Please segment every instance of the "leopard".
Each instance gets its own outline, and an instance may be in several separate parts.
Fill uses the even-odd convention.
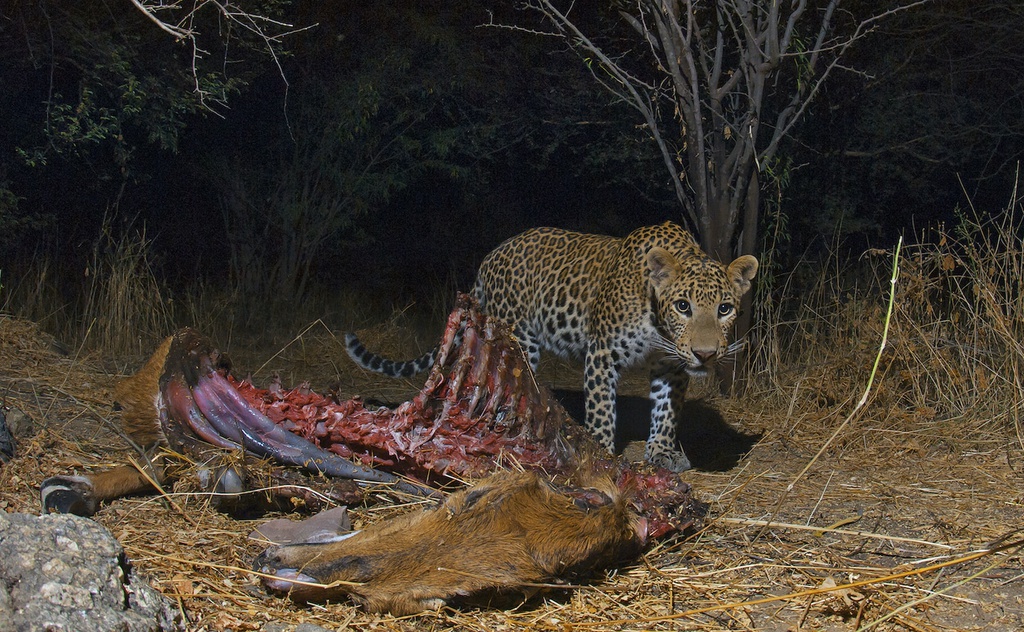
[[[604,448],[614,453],[616,432],[616,400],[620,378],[627,369],[647,366],[650,377],[651,420],[643,458],[649,463],[678,473],[691,469],[691,460],[677,442],[677,420],[691,377],[706,376],[718,360],[729,353],[728,335],[738,314],[740,300],[749,291],[758,269],[757,257],[743,254],[727,265],[708,256],[690,233],[671,221],[657,225],[641,227],[622,237],[583,233],[552,227],[533,228],[504,241],[485,257],[478,270],[473,294],[485,313],[510,325],[534,372],[544,351],[583,362],[584,425]],[[435,349],[412,361],[393,361],[369,352],[356,335],[349,333],[345,340],[347,354],[361,367],[396,377],[408,377],[429,368],[437,355]]]

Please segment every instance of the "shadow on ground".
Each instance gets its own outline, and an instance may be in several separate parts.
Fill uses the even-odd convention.
[[[745,434],[728,425],[718,410],[703,400],[687,400],[676,416],[681,420],[677,433],[680,442],[694,468],[709,471],[726,471],[735,467],[739,461],[761,438],[762,434]],[[617,452],[629,442],[646,441],[648,436],[651,405],[647,397],[619,395],[617,399],[616,413],[617,421]],[[581,422],[585,417],[583,391],[556,389],[555,394],[572,418]]]

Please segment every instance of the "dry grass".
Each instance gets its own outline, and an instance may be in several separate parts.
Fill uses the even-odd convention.
[[[191,630],[257,630],[270,621],[316,624],[331,630],[843,630],[1011,630],[1024,628],[1024,566],[1020,552],[1024,515],[1019,412],[1021,405],[1022,267],[1021,228],[1010,207],[995,225],[967,217],[962,229],[907,248],[902,256],[887,346],[864,407],[852,415],[868,381],[883,332],[893,253],[875,253],[848,266],[828,264],[811,290],[781,287],[778,307],[762,325],[758,372],[743,400],[718,399],[706,383],[695,390],[741,432],[764,434],[752,450],[728,471],[691,471],[684,475],[711,508],[709,523],[698,533],[657,542],[635,563],[584,585],[549,590],[531,598],[494,608],[448,609],[409,618],[365,614],[347,603],[301,607],[263,593],[248,567],[262,546],[245,538],[255,523],[230,520],[210,510],[199,495],[176,496],[174,506],[155,498],[121,500],[104,508],[97,517],[122,541],[135,567],[179,604]],[[131,452],[110,428],[115,423],[108,396],[115,377],[89,364],[93,359],[57,356],[34,325],[10,318],[0,321],[0,381],[7,405],[22,409],[40,426],[38,434],[22,443],[18,458],[0,468],[0,506],[9,511],[35,512],[37,487],[44,476],[109,465]],[[337,337],[319,322],[268,353],[234,353],[238,368],[261,376],[280,371],[288,383],[317,376],[319,386],[338,381],[342,393],[402,398],[420,385],[408,382],[382,394],[380,377],[369,378],[345,360]],[[373,347],[407,357],[419,341],[390,322],[363,332]],[[351,509],[357,523],[373,522],[402,509],[386,502]],[[558,363],[545,363],[542,380],[562,370]]]
[[[95,244],[90,265],[86,273],[87,286],[80,327],[77,338],[84,341],[95,337],[91,345],[121,356],[143,354],[173,328],[173,318],[169,296],[155,275],[150,257],[150,244],[144,229],[126,228],[121,235],[115,234],[109,223],[105,221],[100,239]]]
[[[552,591],[512,607],[442,611],[411,618],[368,615],[347,604],[301,607],[264,594],[247,568],[262,547],[245,537],[256,523],[231,520],[211,510],[200,495],[176,495],[173,506],[157,498],[128,499],[111,504],[96,517],[122,541],[134,566],[181,606],[192,630],[259,630],[267,621],[315,623],[329,629],[417,630],[625,630],[648,629],[729,630],[852,630],[890,615],[875,630],[1013,629],[1021,620],[1024,571],[1016,548],[977,555],[1021,522],[1020,478],[1007,466],[1007,442],[983,436],[966,440],[965,452],[944,447],[942,434],[925,432],[909,424],[896,433],[891,422],[868,410],[858,430],[841,439],[778,505],[784,490],[838,422],[838,414],[805,415],[799,420],[786,419],[770,408],[755,410],[732,401],[718,401],[727,418],[768,433],[736,469],[726,472],[688,472],[687,477],[712,506],[712,520],[701,533],[657,543],[634,565],[580,587]],[[107,427],[110,377],[52,352],[44,342],[30,344],[37,334],[27,322],[6,320],[0,330],[0,364],[9,401],[49,426],[20,446],[19,458],[0,469],[5,510],[36,512],[36,488],[45,475],[108,466],[132,454]],[[401,510],[386,502],[352,509],[356,523],[366,523]]]

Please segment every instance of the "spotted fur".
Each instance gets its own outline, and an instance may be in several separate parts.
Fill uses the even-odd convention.
[[[705,256],[690,234],[671,222],[639,229],[622,239],[549,228],[531,229],[502,243],[486,257],[480,267],[474,292],[486,313],[510,323],[535,370],[542,349],[566,357],[583,358],[585,371],[586,426],[605,448],[614,449],[615,403],[618,382],[623,370],[647,361],[651,372],[652,420],[644,458],[652,463],[679,472],[690,468],[689,458],[676,446],[676,422],[673,411],[678,410],[691,375],[702,375],[727,349],[727,333],[736,317],[739,301],[749,288],[759,265],[754,256],[741,256],[727,266]],[[431,366],[435,352],[406,363],[388,361],[368,352],[351,333],[347,338],[348,352],[359,365],[388,374],[407,376]]]

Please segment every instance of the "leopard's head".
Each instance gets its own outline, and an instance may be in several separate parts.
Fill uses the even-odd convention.
[[[690,256],[678,259],[662,247],[654,247],[647,252],[646,260],[656,306],[657,328],[661,336],[655,345],[669,355],[678,358],[690,375],[704,375],[712,364],[727,352],[727,333],[737,315],[740,300],[749,289],[758,269],[758,259],[749,255],[740,256],[727,266],[704,256]]]

